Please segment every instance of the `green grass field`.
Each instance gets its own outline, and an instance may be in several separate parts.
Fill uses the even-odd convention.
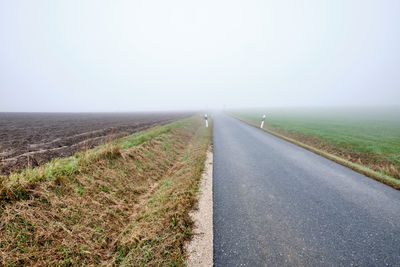
[[[249,110],[238,110],[230,112],[236,116],[253,123],[260,123],[262,114],[266,114],[266,118],[265,127],[269,129],[299,141],[345,158],[351,161],[360,163],[375,170],[381,171],[393,177],[400,178],[400,107],[394,107],[390,108],[302,108],[282,109],[284,108]]]

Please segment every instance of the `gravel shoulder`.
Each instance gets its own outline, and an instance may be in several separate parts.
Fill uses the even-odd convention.
[[[190,214],[195,225],[193,232],[193,237],[191,241],[186,244],[186,250],[188,253],[187,266],[213,266],[213,192],[212,188],[213,180],[212,182],[213,170],[213,153],[211,149],[207,153],[207,158],[205,164],[205,168],[201,178],[199,192],[199,197],[198,208]]]

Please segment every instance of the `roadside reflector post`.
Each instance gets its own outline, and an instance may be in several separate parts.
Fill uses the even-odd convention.
[[[265,113],[262,117],[262,121],[260,127],[261,128],[263,128],[265,117],[266,119],[266,117]]]
[[[208,128],[208,117],[206,113],[204,117],[205,118],[206,128]]]

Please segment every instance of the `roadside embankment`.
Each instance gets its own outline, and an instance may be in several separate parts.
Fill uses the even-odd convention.
[[[28,169],[10,176],[2,176],[0,180],[0,265],[122,265],[184,265],[184,241],[190,239],[192,223],[189,213],[197,201],[198,182],[202,173],[207,150],[211,141],[211,128],[204,128],[202,118],[196,116],[166,125],[145,130],[84,152],[80,152],[69,158],[56,159],[35,169]]]

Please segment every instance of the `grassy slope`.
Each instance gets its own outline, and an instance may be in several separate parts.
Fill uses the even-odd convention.
[[[198,116],[185,120],[143,131],[89,151],[77,153],[72,157],[64,159],[56,159],[44,166],[7,177],[0,177],[0,265],[82,265],[119,264],[138,265],[153,264],[182,265],[184,256],[183,241],[190,236],[191,223],[188,213],[196,202],[195,194],[205,158],[205,153],[210,143],[211,137],[210,128],[205,130]]]
[[[239,111],[233,112],[233,114],[248,122],[258,125],[262,114],[267,114],[267,118],[265,128],[310,146],[337,156],[354,163],[365,166],[371,169],[392,177],[400,178],[400,110],[395,108],[389,109],[351,109],[346,109],[281,109],[245,111]]]

